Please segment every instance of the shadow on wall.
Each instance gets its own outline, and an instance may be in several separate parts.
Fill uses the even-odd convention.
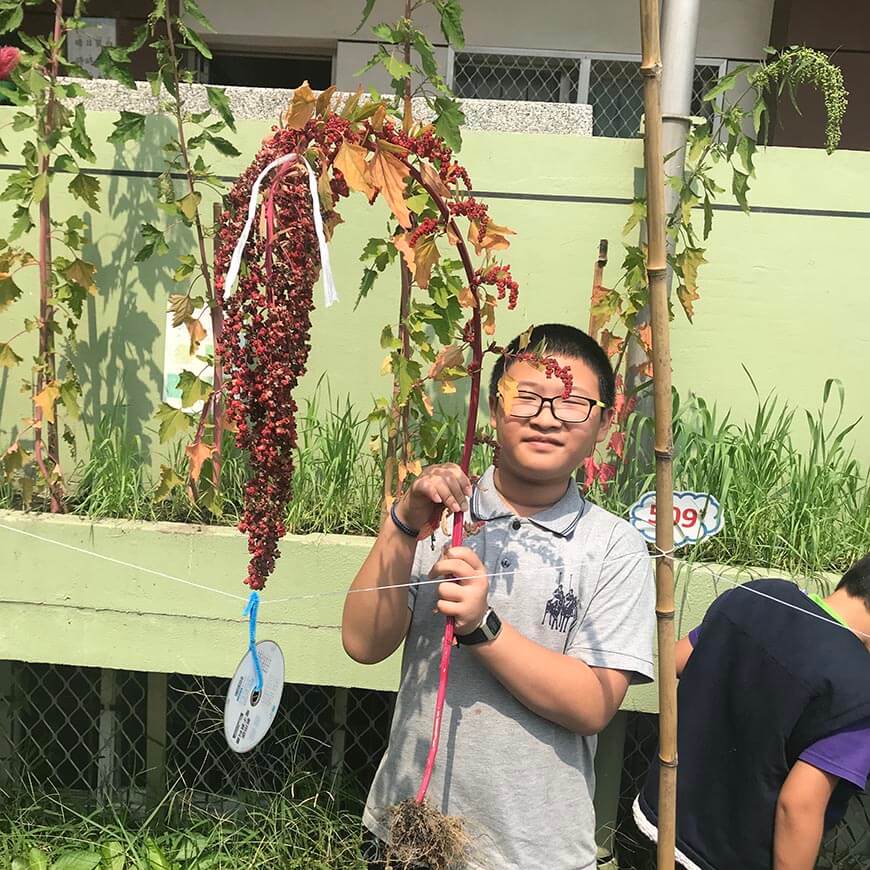
[[[144,222],[163,228],[168,225],[167,240],[182,232],[190,244],[172,245],[175,251],[194,251],[193,235],[170,216],[168,221],[157,205],[157,178],[110,175],[105,200],[109,203],[102,232],[89,225],[93,242],[86,254],[98,267],[99,296],[88,298],[87,337],[78,344],[76,359],[85,389],[83,413],[87,422],[97,425],[105,408],[125,406],[130,435],[142,436],[156,445],[156,426],[152,421],[163,390],[163,337],[161,328],[170,292],[185,292],[187,285],[173,283],[173,275],[177,254],[153,257],[138,263],[135,256],[145,243],[139,230]],[[174,127],[167,119],[159,118],[148,123],[137,156],[137,168],[150,173],[165,169],[161,159],[163,143],[173,138]],[[114,168],[124,168],[130,162],[123,146],[116,146]],[[182,182],[175,180],[176,190]]]

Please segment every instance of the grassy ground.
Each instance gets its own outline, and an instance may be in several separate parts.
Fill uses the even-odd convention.
[[[360,854],[361,830],[360,813],[340,808],[334,798],[322,792],[296,794],[290,788],[285,794],[257,794],[256,801],[231,813],[217,813],[195,807],[184,792],[168,797],[153,813],[137,819],[110,809],[86,814],[55,796],[43,794],[29,802],[17,800],[0,811],[0,867],[15,870],[246,870],[250,868],[281,868],[285,870],[365,870]]]

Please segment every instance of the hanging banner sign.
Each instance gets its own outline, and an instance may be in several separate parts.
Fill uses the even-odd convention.
[[[687,491],[674,492],[673,511],[674,537],[674,546],[679,547],[697,543],[721,531],[724,524],[723,512],[719,501],[712,495]],[[638,499],[629,511],[629,520],[648,542],[655,543],[656,524],[660,517],[660,513],[657,509],[655,492],[647,492]]]

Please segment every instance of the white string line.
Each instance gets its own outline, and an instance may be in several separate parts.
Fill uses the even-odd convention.
[[[134,564],[0,523],[0,529],[8,531],[128,568],[219,595],[245,602],[248,598],[200,584],[140,565]],[[703,570],[736,588],[742,589],[781,605],[798,611],[859,636],[870,638],[870,634],[858,631],[833,620],[761,592],[710,568],[703,563],[693,563],[675,559],[678,565],[686,565],[690,570]],[[417,587],[445,582],[444,577],[432,580],[423,580],[386,586],[365,587],[345,591],[337,590],[263,601],[260,604],[276,604],[365,592],[376,592],[391,589]],[[576,568],[570,565],[564,564],[523,572],[525,574],[537,574]],[[473,575],[463,579],[492,578],[517,574],[519,570]],[[628,554],[620,559],[607,560],[604,564],[611,564],[631,558],[636,559],[642,554]],[[670,553],[647,554],[651,560],[671,555]]]
[[[196,588],[241,601],[246,602],[249,598],[200,584],[143,566],[121,560],[90,550],[49,538],[0,523],[0,528],[44,543],[48,543],[75,552]],[[423,580],[346,590],[332,590],[282,598],[261,600],[260,605],[294,602],[328,597],[343,596],[354,593],[383,591],[390,589],[409,588],[446,582],[444,577],[432,580]],[[538,569],[521,571],[533,575],[554,571],[570,570],[577,567],[567,564],[561,564]],[[470,575],[464,579],[492,578],[517,574],[518,570]],[[634,553],[616,559],[608,560],[603,564],[611,564],[631,559],[637,559],[644,554]],[[649,555],[651,559],[662,558],[669,553]]]
[[[730,584],[736,589],[741,589],[767,599],[785,607],[795,610],[861,637],[870,638],[870,634],[852,628],[828,617],[820,615],[780,599],[744,584],[723,574],[714,571],[702,563],[683,562],[679,563],[689,566],[689,570],[702,569],[707,571],[714,576]]]
[[[124,567],[139,571],[206,591],[245,602],[248,598],[228,592],[203,585],[159,571],[124,561],[73,545],[45,537],[0,523],[0,528],[21,535],[46,543],[50,543],[68,550],[97,558]]]

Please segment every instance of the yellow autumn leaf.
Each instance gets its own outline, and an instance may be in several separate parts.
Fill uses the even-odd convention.
[[[382,362],[380,369],[380,374],[384,375],[388,374],[392,372],[392,362],[391,355],[387,355]]]
[[[210,459],[214,451],[214,447],[203,442],[199,441],[198,443],[190,444],[184,449],[189,459],[190,463],[190,476],[193,481],[197,481],[200,476],[203,463],[208,459]]]
[[[42,412],[42,419],[51,424],[55,423],[55,405],[60,396],[59,384],[55,381],[51,381],[34,397],[33,402]]]
[[[369,165],[369,176],[374,187],[380,191],[401,226],[405,229],[410,229],[412,225],[409,210],[404,200],[405,180],[409,173],[408,169],[402,161],[388,151],[379,147],[372,161]]]
[[[206,331],[198,319],[188,318],[185,323],[190,335],[190,344],[189,351],[191,356],[195,355],[201,343],[206,337]]]
[[[94,280],[94,275],[96,271],[96,266],[92,263],[77,258],[64,270],[63,275],[69,280],[83,287],[92,295],[96,295],[97,289]]]
[[[419,170],[427,189],[431,192],[443,198],[451,197],[451,193],[450,189],[441,178],[437,171],[428,163],[423,163]]]
[[[325,116],[329,111],[332,98],[336,91],[336,85],[331,85],[319,94],[316,100],[316,111],[318,115]]]
[[[414,248],[414,277],[418,286],[423,289],[427,289],[431,275],[432,269],[439,260],[440,256],[434,237],[429,235],[419,237]]]
[[[335,167],[342,173],[350,189],[364,193],[370,199],[374,191],[369,181],[369,168],[367,164],[368,151],[363,147],[344,141],[341,146],[334,162]]]
[[[451,381],[444,381],[442,384],[442,393],[447,394],[451,394],[456,393],[456,388]]]
[[[463,365],[464,359],[464,354],[462,348],[457,345],[451,344],[441,350],[429,369],[429,377],[433,379],[437,379],[444,369],[453,368]]]
[[[283,119],[285,127],[294,130],[301,130],[312,117],[316,108],[316,97],[307,80],[303,84],[295,89],[291,104],[285,112]]]
[[[510,415],[513,402],[517,395],[518,391],[518,382],[512,377],[506,373],[499,379],[498,386],[498,394],[501,399],[506,417]]]

